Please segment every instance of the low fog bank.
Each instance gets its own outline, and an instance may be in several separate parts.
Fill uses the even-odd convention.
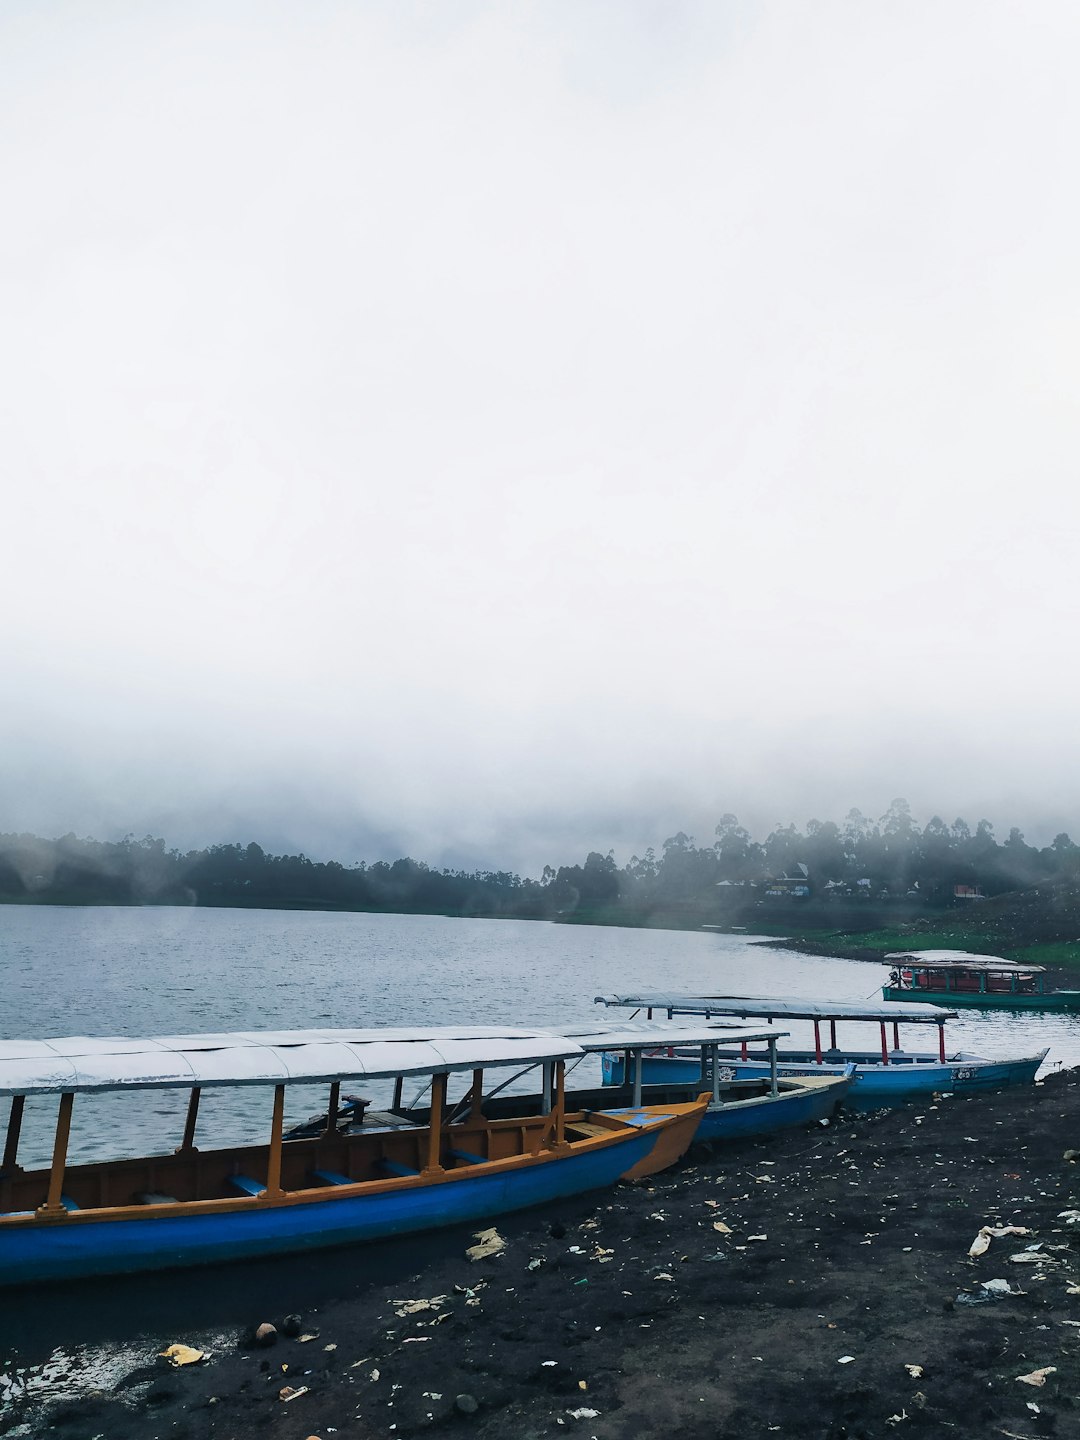
[[[611,706],[549,715],[549,724],[517,725],[495,709],[472,726],[445,707],[405,720],[389,735],[386,718],[367,712],[351,727],[333,708],[303,717],[282,707],[230,706],[214,721],[203,714],[90,714],[73,700],[78,725],[40,713],[34,729],[0,716],[0,830],[56,837],[70,832],[103,840],[154,834],[181,850],[253,840],[271,851],[351,864],[411,856],[438,868],[507,870],[533,877],[596,850],[625,862],[681,832],[708,844],[721,815],[732,812],[761,841],[780,826],[841,820],[854,806],[877,821],[897,795],[907,796],[917,823],[990,820],[1002,839],[1014,825],[1037,847],[1080,828],[1080,776],[1070,764],[1071,738],[1055,732],[1055,715],[1039,720],[1039,743],[1015,743],[1022,722],[986,711],[971,719],[864,714],[857,722],[809,712],[771,696],[756,715],[748,697],[719,704],[715,718],[701,715],[701,698],[668,691],[646,711]]]

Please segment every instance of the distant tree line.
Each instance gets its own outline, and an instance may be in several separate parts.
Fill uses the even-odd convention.
[[[221,844],[187,852],[166,849],[163,839],[147,836],[138,841],[132,834],[117,842],[102,842],[69,834],[53,841],[26,834],[0,834],[0,902],[79,904],[149,904],[359,910],[485,916],[515,914],[531,918],[529,893],[542,897],[542,887],[508,872],[436,870],[411,859],[346,866],[336,861],[317,862],[302,854],[271,855],[256,844]]]
[[[990,821],[946,823],[935,815],[920,829],[906,801],[897,799],[877,822],[852,809],[842,823],[811,819],[802,832],[794,825],[778,826],[762,841],[754,840],[733,814],[723,814],[710,841],[701,846],[682,831],[620,867],[611,853],[590,852],[581,864],[545,867],[538,880],[509,872],[436,869],[410,858],[346,866],[336,861],[316,862],[303,855],[269,855],[257,844],[220,844],[184,853],[151,836],[104,842],[68,835],[51,841],[27,834],[0,834],[0,902],[71,904],[170,904],[327,909],[589,921],[623,924],[699,924],[772,919],[800,905],[827,916],[864,906],[941,909],[955,902],[957,887],[987,896],[1080,877],[1080,848],[1064,832],[1043,848],[1030,846],[1016,827],[999,844]]]

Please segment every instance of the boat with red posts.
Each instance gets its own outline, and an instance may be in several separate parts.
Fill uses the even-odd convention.
[[[811,1022],[813,1039],[810,1045],[780,1049],[778,1071],[785,1076],[840,1074],[849,1063],[856,1067],[845,1103],[851,1109],[870,1109],[901,1103],[937,1092],[985,1090],[1032,1082],[1048,1051],[1047,1047],[1026,1055],[990,1058],[947,1047],[944,1025],[957,1014],[931,1005],[882,1006],[793,998],[645,993],[596,997],[596,1003],[643,1011],[648,1015],[718,1017]],[[700,1071],[700,1057],[679,1047],[660,1047],[644,1054],[644,1078],[652,1084],[679,1079],[692,1084]],[[738,1079],[764,1074],[770,1062],[765,1054],[742,1044],[718,1049],[724,1077]],[[901,1043],[900,1026],[938,1027],[936,1052],[906,1049]],[[840,1045],[837,1025],[876,1026],[878,1043],[851,1044],[850,1033]],[[612,1051],[604,1056],[604,1082],[623,1083],[622,1057]]]
[[[896,963],[882,991],[885,1000],[907,1003],[913,1000],[939,1005],[1016,1010],[1080,1011],[1080,990],[1062,990],[1047,988],[1045,966],[1012,962],[1004,958],[950,950],[889,952],[884,958]]]

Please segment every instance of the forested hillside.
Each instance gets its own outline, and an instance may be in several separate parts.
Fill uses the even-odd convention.
[[[854,928],[890,924],[1048,882],[1075,881],[1080,875],[1080,848],[1064,833],[1042,848],[1031,846],[1016,827],[999,843],[989,821],[945,823],[936,815],[920,827],[905,801],[899,799],[875,822],[853,809],[841,823],[811,819],[801,831],[795,825],[779,826],[759,842],[728,813],[705,844],[681,832],[620,867],[612,853],[591,852],[582,863],[547,866],[536,880],[505,871],[438,870],[412,858],[347,865],[295,855],[269,855],[257,844],[220,844],[187,852],[167,849],[163,839],[151,837],[105,842],[68,835],[52,840],[25,834],[0,834],[0,901],[12,903],[113,904],[179,904],[316,908],[512,917],[636,925],[731,925],[765,929]]]

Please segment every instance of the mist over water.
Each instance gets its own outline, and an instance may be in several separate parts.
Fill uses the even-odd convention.
[[[816,999],[877,1000],[888,967],[755,947],[748,938],[715,934],[429,917],[215,909],[41,908],[0,907],[0,980],[5,996],[0,1038],[42,1038],[75,1034],[142,1036],[229,1030],[485,1023],[554,1026],[570,1022],[616,1023],[627,1014],[594,1006],[594,995],[648,990],[802,996]],[[81,1096],[76,1101],[70,1153],[73,1160],[172,1150],[182,1137],[186,1090]],[[1080,1064],[1080,1017],[968,1013],[947,1026],[949,1047],[992,1056],[1051,1048],[1048,1064]],[[266,1139],[270,1120],[271,1086],[204,1092],[198,1134],[204,1146]],[[21,1158],[24,1164],[48,1163],[56,1104],[52,1097],[28,1101]],[[294,1121],[325,1108],[324,1087],[289,1087],[287,1119]],[[589,1058],[574,1072],[574,1084],[599,1083],[599,1061]],[[859,1027],[852,1039],[877,1044],[877,1028]],[[389,1099],[389,1089],[362,1085],[375,1101]],[[907,1033],[909,1046],[927,1048],[916,1031]],[[790,1023],[793,1038],[808,1033],[808,1027]],[[515,1088],[536,1089],[534,1076]]]

